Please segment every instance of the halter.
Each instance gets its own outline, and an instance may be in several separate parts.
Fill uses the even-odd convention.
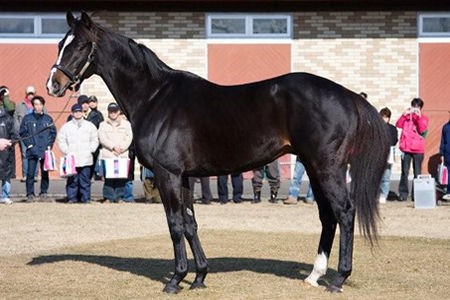
[[[76,75],[74,74],[69,70],[65,67],[64,67],[59,64],[54,64],[51,68],[55,68],[60,71],[66,76],[69,78],[71,86],[75,85],[76,90],[81,83],[82,77],[88,68],[94,60],[94,55],[97,48],[96,44],[94,41],[91,46],[91,50],[89,54],[85,63],[78,74]]]

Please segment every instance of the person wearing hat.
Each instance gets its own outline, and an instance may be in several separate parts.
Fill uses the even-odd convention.
[[[96,96],[90,96],[88,99],[89,112],[86,119],[91,122],[95,125],[98,130],[99,127],[101,122],[105,121],[104,120],[103,114],[99,111],[97,107],[98,105],[98,101]]]
[[[26,186],[27,202],[34,202],[35,198],[34,189],[34,175],[40,164],[41,179],[40,190],[39,195],[42,201],[46,201],[49,184],[49,176],[48,171],[44,170],[44,160],[45,150],[53,148],[56,136],[56,128],[53,123],[53,119],[48,114],[44,113],[45,99],[40,96],[34,96],[31,100],[33,107],[33,111],[31,114],[25,115],[21,123],[19,134],[23,139],[26,149],[26,154],[28,169],[26,180]]]
[[[87,95],[81,94],[83,95],[79,95],[77,99],[77,104],[79,104],[82,108],[83,116],[81,116],[85,119],[86,119],[89,112],[89,106],[88,101],[89,103],[89,98]],[[67,121],[68,121],[72,120],[73,116],[71,115],[69,115],[67,119]]]
[[[88,99],[89,112],[86,119],[94,124],[98,130],[100,123],[104,121],[104,119],[103,115],[97,108],[98,101],[96,96],[90,96]],[[95,180],[101,180],[101,175],[100,177],[99,172],[100,166],[99,168],[98,158],[101,146],[99,146],[99,148],[94,152],[93,157],[94,163],[92,167],[91,174],[91,179],[93,176]]]
[[[100,143],[102,147],[100,151],[100,159],[113,158],[119,158],[128,159],[128,148],[130,147],[132,140],[132,131],[130,122],[121,117],[119,106],[115,103],[110,103],[107,108],[108,112],[108,116],[106,120],[100,124],[98,134]],[[105,178],[103,190],[103,196],[105,200],[116,203],[124,199],[125,186],[127,179]]]
[[[27,115],[33,112],[33,105],[31,99],[35,96],[36,92],[35,87],[30,85],[26,87],[25,92],[25,97],[18,105],[17,103],[16,109],[14,115],[15,124],[17,132],[19,131],[23,118]],[[26,148],[22,140],[19,145],[20,145],[21,154],[22,162],[22,182],[25,182],[25,178],[27,177],[28,165],[28,161],[26,157]],[[44,113],[47,113],[47,111],[44,107]],[[38,173],[36,172],[35,177]]]
[[[71,107],[71,111],[72,119],[64,124],[61,128],[57,137],[58,145],[63,155],[73,154],[75,158],[76,174],[67,178],[66,188],[67,198],[69,203],[78,203],[76,202],[89,203],[91,200],[91,167],[93,163],[93,154],[99,145],[97,129],[92,123],[83,118],[83,110],[81,105],[77,103]]]

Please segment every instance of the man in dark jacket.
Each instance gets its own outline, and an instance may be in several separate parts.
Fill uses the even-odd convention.
[[[28,170],[26,180],[26,188],[28,201],[33,202],[35,197],[34,192],[34,174],[35,174],[38,162],[40,163],[41,177],[40,196],[42,200],[46,200],[49,183],[49,178],[48,171],[44,171],[44,155],[46,150],[52,148],[56,137],[56,128],[53,123],[53,119],[48,114],[44,113],[44,109],[45,101],[43,97],[39,96],[34,96],[31,101],[33,106],[33,112],[25,116],[21,122],[19,134],[23,139],[26,149],[26,157],[28,161]]]
[[[90,96],[88,99],[88,104],[90,109],[86,119],[94,124],[98,130],[100,123],[104,121],[104,117],[100,111],[98,111],[97,104],[98,106],[98,101],[96,96]],[[91,168],[91,180],[93,175],[95,180],[101,180],[101,176],[99,176],[100,171],[99,169],[99,165],[98,158],[101,146],[101,144],[93,154],[93,159],[94,163]]]
[[[11,204],[10,195],[11,183],[10,181],[12,176],[13,170],[14,156],[13,147],[8,147],[0,152],[0,179],[2,183],[2,192],[0,200],[0,203]],[[14,119],[8,114],[4,107],[0,107],[0,139],[5,139],[9,140],[14,139],[18,139],[18,135],[15,129],[14,123]]]

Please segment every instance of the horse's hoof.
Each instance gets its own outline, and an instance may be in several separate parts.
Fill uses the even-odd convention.
[[[196,289],[201,289],[206,288],[206,285],[202,282],[194,282],[190,287],[191,290]]]
[[[326,288],[326,292],[327,291],[331,293],[341,293],[343,292],[343,288],[342,287],[338,287],[334,285],[330,285]]]
[[[182,288],[180,286],[171,284],[166,284],[165,288],[164,286],[163,292],[170,294],[175,294],[179,292]]]

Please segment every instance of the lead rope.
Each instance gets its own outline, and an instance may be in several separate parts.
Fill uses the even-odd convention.
[[[12,143],[13,145],[19,142],[33,137],[47,130],[52,127],[56,127],[55,123],[57,122],[64,112],[68,105],[71,98],[75,98],[78,96],[74,96],[74,93],[71,93],[66,101],[65,105],[64,106],[57,116],[54,120],[53,123],[49,124],[43,128],[36,132],[30,135],[25,137],[21,137],[12,141]]]

